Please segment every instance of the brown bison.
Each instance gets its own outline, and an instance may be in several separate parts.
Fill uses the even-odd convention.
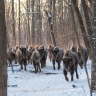
[[[46,66],[47,54],[47,50],[46,47],[45,49],[43,45],[41,46],[37,49],[39,51],[40,57],[41,68],[45,67]]]
[[[70,50],[69,50],[67,51],[66,52],[63,59],[62,58],[63,62],[63,73],[65,77],[66,81],[70,81],[69,80],[67,76],[67,72],[70,72],[71,77],[71,81],[73,81],[74,70],[76,73],[76,78],[78,79],[79,78],[77,70],[79,60],[78,57],[75,52],[73,52]]]
[[[35,50],[32,54],[31,59],[33,63],[35,69],[35,73],[39,72],[38,71],[38,68],[41,73],[40,62],[40,55],[38,51],[39,50]]]
[[[48,54],[50,61],[52,61],[52,51],[51,51],[54,47],[50,44],[47,48]]]
[[[80,48],[78,48],[78,54],[79,60],[79,64],[82,70],[83,66],[83,59],[80,52],[80,49],[81,47],[81,51],[85,60],[85,63],[87,63],[88,58],[89,54],[89,50],[86,48],[82,46],[80,46]]]
[[[30,45],[27,49],[27,58],[28,64],[31,63],[32,64],[31,60],[31,56],[35,49],[31,46]]]
[[[76,46],[72,46],[71,49],[71,51],[76,52],[77,52],[77,47]]]
[[[26,72],[27,59],[27,54],[26,56],[27,50],[27,48],[23,46],[21,46],[17,49],[16,54],[16,59],[18,63],[19,63],[21,67],[20,70],[24,69],[23,68],[23,64],[25,68],[24,68]]]
[[[57,47],[53,47],[55,48],[51,50],[52,54],[52,58],[53,68],[55,71],[55,62],[59,63],[58,64],[58,69],[60,69],[60,64],[64,54],[64,51],[60,48],[56,46]]]
[[[13,72],[14,72],[13,68],[12,61],[15,61],[16,60],[16,56],[15,52],[11,47],[7,52],[7,60],[10,67],[11,65],[12,71]]]

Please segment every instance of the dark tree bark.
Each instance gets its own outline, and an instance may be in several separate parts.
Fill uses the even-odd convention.
[[[53,14],[52,19],[53,17],[53,22],[54,26],[53,24],[53,29],[55,33],[54,36],[55,34],[55,38],[57,38],[57,34],[56,25],[56,5],[55,7],[56,3],[56,0],[53,0]],[[56,42],[57,44],[57,39]]]
[[[51,35],[50,37],[50,33],[49,30],[50,32],[49,22],[47,22],[47,42],[48,44],[52,44]],[[52,11],[51,13],[52,9],[52,0],[48,0],[46,1],[47,5],[47,8],[45,8],[49,11],[47,12],[50,12],[51,15]]]
[[[36,11],[39,13],[35,14],[36,16],[36,26],[37,24],[36,29],[36,36],[37,34],[36,39],[36,44],[39,46],[41,43],[41,36],[42,26],[41,19],[40,6],[41,8],[40,4],[40,0],[36,0]]]
[[[84,16],[85,16],[86,28],[87,28],[88,38],[89,38],[91,44],[92,43],[92,38],[89,37],[92,36],[93,33],[93,30],[92,30],[92,24],[91,24],[91,21],[88,13],[88,14],[87,5],[85,0],[81,0],[82,6],[83,7]],[[90,56],[91,56],[91,52],[92,52],[92,50],[90,50]],[[91,48],[92,49],[92,48]]]
[[[12,0],[12,17],[13,21],[12,25],[13,37],[13,46],[17,45],[16,44],[16,37],[15,32],[15,28],[14,15],[14,0]]]
[[[31,26],[32,30],[31,28],[32,33],[32,37],[31,35],[32,39],[32,46],[35,46],[35,22],[34,18],[35,18],[34,14],[32,14],[32,20],[31,24],[32,22]],[[34,8],[35,2],[34,0],[31,0],[31,4],[32,12],[34,12]]]
[[[18,23],[19,31],[18,29],[19,33],[19,47],[21,43],[21,35],[20,24],[20,0],[18,0],[19,6],[18,10],[19,8],[19,14],[18,12],[19,16],[19,25]]]
[[[53,28],[52,17],[50,13],[49,13],[44,9],[45,12],[48,18],[48,20],[51,31],[52,42],[55,47],[56,45],[55,36],[54,35]]]
[[[69,5],[70,7],[72,17],[74,30],[76,35],[76,38],[78,43],[79,49],[80,47],[80,42],[77,29],[76,26],[74,15],[73,6],[71,5]],[[90,84],[89,75],[86,67],[86,63],[81,49],[80,48],[80,52],[83,59],[84,66],[87,77],[88,84],[89,86],[90,94],[91,96],[91,88]]]
[[[30,25],[29,18],[30,6],[29,4],[30,0],[26,0],[27,12],[27,42],[26,42],[28,46],[30,43]]]
[[[92,59],[92,68],[91,71],[92,69],[91,76],[91,87],[92,95],[95,91],[95,94],[91,96],[95,96],[96,94],[96,0],[93,0],[94,4],[93,2],[94,6],[93,11],[94,14],[93,15],[93,35],[91,36],[92,40],[92,56],[93,54]]]
[[[90,43],[85,29],[85,28],[82,18],[82,17],[79,10],[78,6],[76,2],[78,0],[71,0],[72,3],[77,16],[80,27],[83,37],[85,45],[90,51],[91,49]]]
[[[6,36],[6,29],[5,16],[5,9],[4,0],[1,0],[0,3],[0,96],[7,96],[7,61],[6,57],[7,59],[6,46],[6,39],[7,41]]]

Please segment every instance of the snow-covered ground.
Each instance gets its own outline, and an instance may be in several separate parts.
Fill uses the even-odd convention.
[[[79,79],[76,79],[76,75],[74,73],[74,80],[73,82],[69,81],[67,81],[65,79],[63,73],[63,63],[61,63],[61,69],[59,70],[53,70],[52,64],[53,63],[48,60],[47,61],[46,67],[41,69],[41,72],[39,72],[36,74],[34,73],[34,69],[33,65],[29,64],[28,66],[27,64],[27,71],[19,71],[20,67],[17,63],[17,65],[14,65],[14,71],[15,71],[13,74],[10,67],[8,67],[8,96],[90,96],[89,89],[88,85],[87,80],[86,74],[84,69],[82,69],[78,66]],[[88,60],[87,65],[88,72],[89,74],[89,78],[91,75],[91,62],[92,61]],[[71,79],[71,77],[69,73],[68,72],[68,76],[69,80]],[[56,63],[56,67],[57,69],[57,65]],[[76,87],[73,87],[74,86]]]

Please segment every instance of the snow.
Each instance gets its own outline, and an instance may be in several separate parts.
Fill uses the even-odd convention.
[[[55,64],[56,68],[56,70],[53,70],[52,62],[49,61],[49,58],[47,61],[46,67],[41,69],[41,72],[39,72],[35,74],[34,71],[35,70],[33,66],[34,65],[28,64],[27,67],[27,71],[24,70],[20,71],[19,72],[20,66],[17,64],[13,64],[14,72],[13,74],[10,67],[8,67],[8,96],[90,96],[89,89],[88,85],[87,80],[86,74],[84,68],[82,70],[78,65],[78,69],[79,79],[76,79],[76,74],[74,74],[74,80],[73,82],[65,80],[63,73],[63,64],[61,61],[61,69],[59,70],[57,70],[57,64]],[[92,61],[88,60],[87,64],[88,74],[89,72],[89,77],[91,77],[91,62]],[[69,80],[72,78],[68,72],[68,76]]]
[[[52,14],[48,13],[48,17],[51,17],[51,15]]]

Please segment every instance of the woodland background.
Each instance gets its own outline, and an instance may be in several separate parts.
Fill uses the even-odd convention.
[[[0,90],[1,96],[5,96],[2,94],[6,93],[7,95],[7,90],[6,92],[7,86],[7,77],[6,52],[7,48],[13,47],[16,45],[30,45],[36,47],[40,45],[44,45],[46,47],[50,44],[56,45],[62,48],[65,50],[69,48],[71,44],[78,46],[82,45],[89,49],[90,55],[90,57],[92,61],[91,83],[91,87],[89,86],[91,90],[91,91],[96,92],[96,75],[95,77],[96,69],[96,42],[96,9],[96,0],[1,0],[0,7],[0,45],[0,58],[1,58],[0,62],[1,68],[0,73],[0,78],[4,78],[0,81],[1,87],[0,85]],[[44,9],[46,10],[49,15],[46,16]],[[49,21],[49,17],[47,17],[51,15],[51,22]]]

